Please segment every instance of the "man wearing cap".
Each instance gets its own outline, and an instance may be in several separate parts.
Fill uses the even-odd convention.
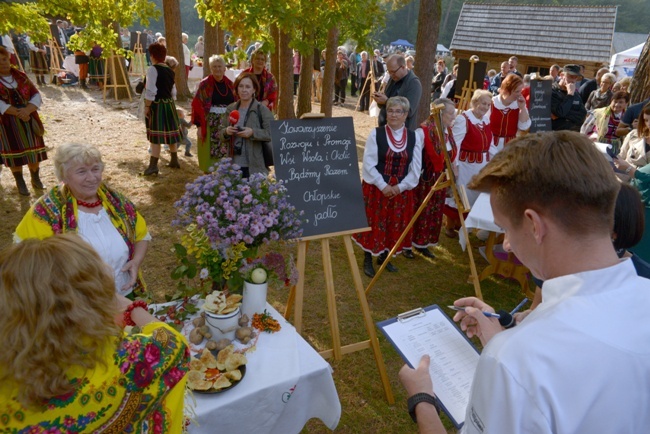
[[[569,64],[564,67],[564,74],[558,83],[554,83],[552,87],[551,113],[552,125],[552,130],[556,131],[561,130],[570,130],[579,132],[582,125],[586,117],[587,112],[577,89],[577,83],[582,77],[579,66],[574,64]]]

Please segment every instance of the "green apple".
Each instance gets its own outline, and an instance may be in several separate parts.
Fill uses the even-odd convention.
[[[253,283],[257,284],[261,284],[267,281],[267,272],[262,268],[257,268],[251,272],[251,279]]]

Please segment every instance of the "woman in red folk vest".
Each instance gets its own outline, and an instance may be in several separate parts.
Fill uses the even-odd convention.
[[[415,200],[414,213],[418,209],[445,168],[444,154],[435,123],[428,119],[421,125],[424,132],[424,143],[422,157],[422,172],[418,186],[414,190]],[[442,225],[443,211],[446,193],[445,189],[440,189],[435,192],[413,227],[412,243],[416,251],[428,258],[434,259],[435,257],[428,247],[437,245]],[[440,112],[444,134],[444,140],[451,162],[455,160],[457,151],[452,132],[452,127],[455,117],[455,107],[454,102],[446,98],[442,98],[434,100],[434,105],[444,104],[444,108]],[[404,250],[404,256],[408,258],[408,250]]]
[[[453,126],[453,135],[455,142],[459,148],[457,163],[457,186],[465,190],[470,207],[474,204],[480,192],[466,189],[466,186],[474,175],[478,173],[489,161],[489,151],[493,138],[488,112],[492,104],[492,94],[488,91],[480,89],[475,91],[470,101],[471,109],[467,110],[457,117]],[[453,198],[447,198],[444,213],[447,218],[446,223],[446,236],[453,238],[457,236],[456,232],[460,227],[460,218]]]
[[[380,266],[387,258],[388,252],[392,249],[412,218],[414,201],[412,189],[416,187],[420,176],[423,141],[422,130],[410,131],[405,128],[405,123],[409,110],[409,101],[402,96],[389,98],[386,105],[387,115],[387,125],[372,130],[366,142],[363,160],[363,177],[362,188],[368,222],[372,231],[354,234],[353,238],[365,252],[364,273],[370,277],[375,275],[371,256],[378,256],[377,262]],[[396,253],[411,249],[411,232],[397,248]],[[390,272],[396,272],[397,268],[389,263],[385,268]]]
[[[501,84],[498,95],[494,96],[492,102],[492,109],[490,115],[490,125],[493,135],[493,142],[489,152],[491,157],[501,150],[511,140],[515,138],[518,130],[529,130],[531,123],[530,118],[527,110],[525,97],[521,94],[524,87],[523,80],[515,74],[508,74]]]

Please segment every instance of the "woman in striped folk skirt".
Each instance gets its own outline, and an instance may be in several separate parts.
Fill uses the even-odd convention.
[[[33,44],[27,40],[30,51],[30,60],[31,72],[36,75],[38,85],[46,85],[44,75],[49,74],[49,70],[48,63],[46,57],[46,51],[43,46],[43,45],[39,43]]]
[[[30,194],[23,177],[23,166],[28,165],[31,175],[31,183],[34,189],[40,190],[44,188],[39,177],[39,163],[47,158],[43,137],[43,126],[37,111],[42,101],[36,86],[30,81],[26,74],[11,67],[9,53],[4,47],[0,47],[0,100],[6,108],[0,119],[0,157],[6,166],[10,168],[15,179],[18,190],[21,195],[29,196]]]
[[[151,155],[149,165],[142,174],[147,176],[159,173],[158,162],[162,144],[168,144],[171,152],[171,160],[167,167],[180,168],[177,156],[177,145],[181,140],[180,124],[172,94],[174,86],[174,72],[165,62],[167,48],[159,43],[150,44],[149,51],[153,64],[147,71],[145,91],[145,110],[147,138],[151,144]]]
[[[88,70],[89,84],[97,84],[100,88],[103,88],[104,80],[104,60],[100,57],[103,51],[102,46],[96,45],[91,51],[89,58]]]

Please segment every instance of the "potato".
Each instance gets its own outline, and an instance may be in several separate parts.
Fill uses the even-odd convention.
[[[189,341],[193,344],[197,345],[203,342],[204,338],[204,337],[201,333],[199,328],[195,328],[190,332]]]
[[[205,318],[202,316],[198,316],[200,317],[195,318],[192,322],[195,327],[200,327],[205,326]]]
[[[207,344],[206,342],[206,347],[207,349],[212,351],[217,349],[217,347],[218,343],[213,340],[208,340]]]
[[[241,327],[246,327],[248,324],[250,320],[248,316],[248,315],[245,314],[241,316],[238,322],[238,325]]]
[[[222,339],[216,343],[217,347],[215,348],[219,351],[223,350],[231,344],[231,341],[228,339],[224,339],[226,338]]]
[[[198,330],[200,330],[200,333],[204,336],[210,332],[209,327],[206,325],[202,325],[204,326],[198,327]]]
[[[249,341],[253,334],[253,332],[252,328],[248,327],[241,327],[243,328],[239,328],[236,332],[235,335],[238,340],[243,343],[247,343]],[[246,342],[244,342],[244,339],[246,339]]]

